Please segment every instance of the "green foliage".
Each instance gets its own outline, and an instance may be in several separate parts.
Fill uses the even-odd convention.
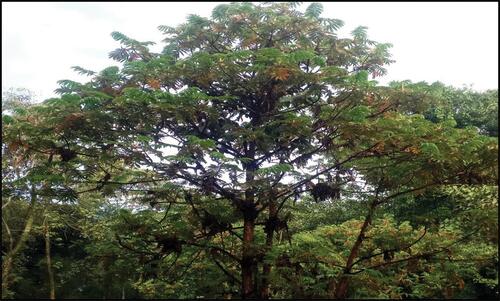
[[[319,18],[319,17],[323,11],[323,5],[320,3],[312,3],[306,8],[305,13],[305,15],[306,17]]]
[[[476,92],[427,83],[395,82],[384,88],[371,79],[384,75],[391,61],[390,44],[369,40],[366,27],[357,27],[349,38],[338,38],[341,20],[321,17],[323,5],[312,2],[302,13],[297,3],[244,3],[218,4],[209,19],[191,14],[180,26],[159,26],[165,36],[163,53],[151,53],[150,42],[141,42],[115,31],[112,36],[121,46],[109,55],[121,64],[96,72],[73,66],[74,71],[90,76],[88,83],[60,80],[59,97],[31,105],[24,96],[10,95],[2,114],[2,244],[6,271],[4,297],[46,297],[49,291],[45,283],[48,256],[52,258],[58,298],[409,298],[498,297],[498,237],[497,208],[498,156],[496,91]],[[52,251],[46,251],[44,227],[49,220]]]
[[[258,171],[258,173],[263,175],[277,173],[287,172],[293,170],[293,166],[289,164],[277,164],[267,167],[260,168]]]
[[[419,298],[442,297],[452,297],[464,290],[465,280],[479,272],[488,263],[494,263],[498,255],[496,249],[486,245],[478,246],[471,240],[460,247],[453,244],[454,238],[461,235],[459,230],[449,226],[437,229],[433,232],[426,232],[423,228],[415,229],[406,222],[396,224],[393,218],[387,215],[375,221],[366,234],[369,238],[361,249],[356,270],[350,280],[357,285],[352,286],[351,296],[358,298],[389,298],[394,299],[408,297]],[[338,225],[318,227],[313,231],[302,232],[294,235],[292,246],[284,245],[276,247],[287,251],[274,251],[272,259],[284,263],[284,257],[287,263],[279,266],[274,273],[282,294],[287,295],[300,290],[302,298],[331,298],[333,292],[329,291],[340,273],[346,257],[345,252],[354,242],[355,235],[353,231],[362,221],[353,219]],[[447,247],[427,257],[419,254],[427,254],[430,249],[439,250],[439,246]],[[300,271],[299,277],[290,278],[290,268],[295,272]],[[462,259],[482,258],[478,261],[472,260],[461,265]],[[399,263],[390,264],[387,260],[388,256],[394,261]],[[494,287],[499,281],[490,279]]]
[[[445,85],[439,82],[429,84],[425,82],[414,83],[407,81],[390,83],[391,87],[398,88],[405,92],[409,93],[409,99],[402,101],[400,105],[410,112],[424,114],[425,118],[435,122],[448,122],[452,127],[465,128],[472,126],[477,127],[484,134],[492,136],[498,136],[498,90],[490,90],[483,92],[478,92],[468,88],[456,88]],[[420,101],[416,102],[413,100],[418,97]]]

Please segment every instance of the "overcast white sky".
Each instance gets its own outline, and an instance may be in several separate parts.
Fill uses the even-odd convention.
[[[23,87],[34,91],[41,100],[54,96],[53,90],[58,87],[56,82],[61,79],[84,80],[69,68],[75,65],[97,71],[117,63],[108,58],[108,53],[119,46],[110,36],[111,31],[119,31],[142,42],[148,40],[160,43],[152,48],[159,52],[163,47],[161,34],[157,29],[158,25],[176,25],[184,21],[186,16],[192,13],[208,17],[213,7],[223,2],[120,2],[99,3],[95,2],[39,3],[2,2],[2,91],[11,87]],[[384,84],[392,80],[439,81],[458,87],[469,85],[478,90],[498,89],[498,2],[446,2],[400,3],[324,2],[323,16],[341,19],[346,23],[339,35],[347,35],[351,30],[360,25],[367,26],[369,38],[379,42],[393,43],[392,55],[396,62],[388,68],[389,74],[378,81]],[[309,3],[305,2],[301,7],[302,11]]]

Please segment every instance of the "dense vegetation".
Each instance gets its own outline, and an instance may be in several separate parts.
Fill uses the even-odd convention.
[[[163,53],[149,52],[150,42],[139,42],[115,31],[111,36],[122,45],[109,55],[121,64],[96,72],[79,67],[73,69],[90,77],[88,83],[60,80],[59,96],[34,105],[27,94],[3,94],[2,120],[2,298],[431,298],[498,298],[498,91],[477,92],[443,85],[403,81],[380,87],[374,79],[386,73],[384,66],[391,63],[389,45],[370,40],[363,26],[354,30],[350,38],[339,38],[335,32],[344,24],[340,20],[321,17],[322,5],[312,3],[301,13],[295,3],[233,3],[216,6],[210,19],[192,15],[179,27],[159,26],[166,36]]]

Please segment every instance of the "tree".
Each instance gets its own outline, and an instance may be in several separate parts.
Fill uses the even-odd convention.
[[[216,6],[209,19],[194,15],[188,17],[187,22],[176,27],[160,26],[166,37],[162,54],[151,53],[147,47],[152,42],[139,42],[115,31],[112,35],[122,46],[109,55],[124,67],[109,67],[98,73],[79,67],[73,69],[92,77],[84,84],[66,80],[60,81],[62,96],[4,119],[4,149],[18,145],[19,152],[38,162],[35,170],[44,180],[31,176],[31,181],[44,182],[46,194],[69,199],[95,191],[110,199],[132,199],[152,210],[164,211],[166,216],[173,206],[185,216],[180,222],[154,229],[128,220],[134,232],[146,238],[116,236],[116,242],[133,253],[154,252],[168,256],[198,249],[213,255],[211,260],[231,281],[242,284],[239,293],[243,298],[270,297],[270,276],[275,262],[264,260],[276,241],[275,233],[287,235],[289,218],[283,208],[294,199],[309,194],[317,201],[338,200],[345,194],[367,211],[356,238],[348,248],[343,268],[330,289],[341,299],[348,294],[349,282],[377,210],[402,196],[442,185],[463,183],[474,184],[493,183],[497,178],[497,139],[479,136],[477,131],[455,129],[453,122],[432,123],[419,114],[410,115],[399,106],[401,99],[410,99],[414,94],[389,87],[380,87],[369,78],[385,74],[384,66],[392,62],[388,51],[391,45],[369,40],[364,26],[354,29],[351,38],[338,38],[334,32],[344,24],[339,20],[321,17],[322,5],[311,3],[303,14],[296,9],[297,3],[233,3]]]
[[[8,149],[2,148],[2,235],[8,239],[8,244],[2,243],[2,298],[10,295],[9,287],[12,281],[11,271],[19,254],[23,249],[30,235],[34,221],[35,207],[37,203],[37,196],[33,186],[30,187],[29,183],[18,181],[15,186],[11,184],[29,169],[34,164],[24,161],[18,156],[13,155]],[[32,93],[25,89],[20,89],[14,90],[12,89],[2,94],[2,125],[7,121],[11,120],[10,115],[4,115],[4,111],[23,112],[25,108],[29,107],[32,100]],[[19,202],[19,198],[27,200],[24,204],[17,206],[16,210],[25,212],[25,216],[12,222],[8,217],[13,215],[17,217],[15,213],[10,211],[15,203]],[[11,145],[11,149],[18,147],[15,145]]]
[[[407,101],[403,101],[399,104],[406,112],[423,114],[426,119],[436,122],[453,119],[458,128],[477,127],[482,134],[492,136],[498,137],[498,90],[489,90],[482,92],[478,92],[468,88],[462,88],[460,89],[445,85],[439,82],[429,84],[425,82],[413,83],[410,81],[395,82],[388,84],[395,89],[401,88],[412,97]]]

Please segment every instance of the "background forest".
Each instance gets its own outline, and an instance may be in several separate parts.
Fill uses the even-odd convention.
[[[141,42],[114,31],[111,36],[121,45],[108,56],[119,63],[98,72],[75,66],[75,71],[90,76],[87,83],[60,80],[59,97],[36,103],[27,90],[13,90],[2,95],[2,298],[443,298],[498,298],[498,90],[478,91],[435,83],[400,81],[383,87],[374,80],[387,72],[384,67],[391,63],[390,44],[370,40],[364,27],[355,28],[350,38],[338,38],[336,32],[344,22],[322,16],[322,4],[312,3],[301,13],[294,2],[282,3],[233,3],[216,6],[210,19],[192,15],[178,27],[158,26],[165,36],[163,53],[153,53],[147,48],[153,42]]]

